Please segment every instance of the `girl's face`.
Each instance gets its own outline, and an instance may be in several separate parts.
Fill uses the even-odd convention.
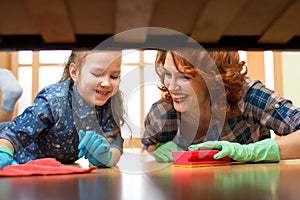
[[[89,107],[96,106],[102,106],[117,92],[119,88],[121,69],[121,64],[122,60],[121,57],[121,53],[107,51],[105,52],[94,52],[89,54],[85,57],[85,61],[83,65],[80,70],[73,62],[70,66],[70,73],[73,80],[76,85],[78,91],[81,96]]]
[[[199,74],[194,76],[187,74],[183,74],[178,71],[175,65],[171,54],[167,53],[165,62],[164,67],[165,72],[164,81],[165,86],[167,87],[171,95],[173,100],[174,108],[179,112],[184,112],[189,111],[198,112],[199,108],[203,105],[205,106],[209,105],[209,93],[207,88],[205,82]],[[178,68],[181,70],[184,66],[179,64]]]

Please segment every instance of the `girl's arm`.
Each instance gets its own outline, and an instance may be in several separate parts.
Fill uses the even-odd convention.
[[[4,139],[0,139],[0,146],[6,146],[9,147],[14,153],[14,149],[13,146],[9,140]]]
[[[110,151],[111,149],[112,155],[113,166],[117,164],[120,159],[121,155],[121,153],[119,149],[115,148],[111,148]]]

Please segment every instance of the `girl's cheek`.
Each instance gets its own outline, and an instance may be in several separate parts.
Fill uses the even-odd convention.
[[[113,82],[113,84],[118,86],[120,83],[120,79],[115,79],[117,80],[113,80],[112,84]]]
[[[115,84],[114,83],[114,87],[113,85],[115,91],[119,89],[119,82]]]

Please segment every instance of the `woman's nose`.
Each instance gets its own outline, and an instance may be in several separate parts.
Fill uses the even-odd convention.
[[[177,79],[174,77],[172,77],[169,81],[167,85],[166,83],[166,86],[170,92],[171,91],[177,89],[178,87]]]

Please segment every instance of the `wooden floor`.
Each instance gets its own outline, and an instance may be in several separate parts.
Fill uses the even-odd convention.
[[[245,200],[250,199],[284,199],[288,200],[300,198],[300,190],[299,186],[300,174],[300,160],[295,160],[283,161],[279,163],[255,164],[232,163],[231,165],[223,166],[216,166],[193,168],[179,168],[173,167],[169,164],[156,163],[151,155],[129,150],[124,152],[122,158],[117,166],[109,169],[98,169],[89,174],[18,177],[14,177],[0,178],[0,200],[43,200],[47,199],[51,200],[102,199],[108,200],[117,199],[140,200],[161,200],[172,199],[170,200],[182,199],[186,200],[193,199],[201,199],[205,200],[214,199],[241,199]],[[85,160],[81,160],[77,164],[84,168],[88,165]]]

